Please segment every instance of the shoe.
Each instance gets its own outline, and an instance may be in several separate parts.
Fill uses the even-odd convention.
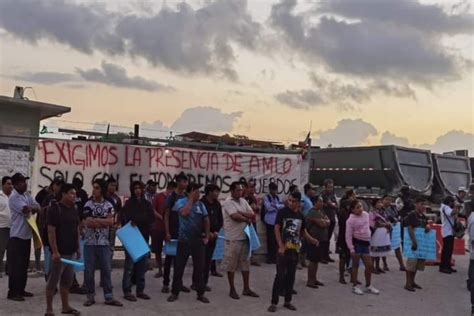
[[[370,286],[365,288],[365,291],[370,294],[374,294],[376,295],[380,294],[380,291],[371,285]]]
[[[288,309],[292,311],[296,311],[297,309],[296,307],[289,302],[287,304],[286,302],[283,306]]]
[[[388,272],[389,271],[390,271],[388,267],[389,266],[384,266],[383,270]]]
[[[317,289],[318,289],[318,286],[316,284],[308,283],[305,285],[310,288]]]
[[[297,295],[298,293],[296,290],[292,289],[292,295]]]
[[[133,294],[129,293],[124,295],[124,299],[131,302],[136,302],[137,300],[137,299]]]
[[[184,286],[182,286],[181,291],[184,293],[190,293],[191,291],[188,287]]]
[[[23,297],[33,297],[34,295],[34,294],[30,292],[24,291],[22,294]]]
[[[324,286],[324,283],[320,282],[321,281],[316,280],[315,284],[318,286]]]
[[[240,298],[239,296],[235,291],[231,291],[229,294],[229,295],[232,299],[239,300]]]
[[[352,293],[356,294],[357,295],[362,295],[364,294],[362,290],[359,287],[355,286],[352,289]]]
[[[167,300],[169,302],[174,302],[174,301],[178,300],[178,296],[173,294],[169,296]]]
[[[255,261],[251,262],[251,265],[254,266],[260,267],[261,265],[259,262]]]
[[[331,258],[329,256],[327,259],[328,262],[333,263],[336,261]]]
[[[414,287],[406,286],[405,285],[404,289],[411,292],[415,292],[415,288]]]
[[[212,291],[211,287],[210,287],[206,285],[205,288],[205,292],[211,292]]]
[[[208,304],[210,303],[209,299],[207,298],[203,295],[200,296],[199,297],[198,295],[197,300],[203,303]]]
[[[442,273],[446,274],[450,274],[453,272],[449,269],[440,269],[439,272]]]
[[[163,286],[161,292],[165,294],[169,293],[170,291],[169,286]]]
[[[321,260],[320,263],[323,264],[327,264],[330,263],[326,260]]]
[[[111,300],[107,300],[103,303],[106,305],[111,306],[122,307],[123,305],[122,303],[117,300],[113,299],[109,299]]]
[[[142,292],[143,293],[137,293],[136,297],[137,295],[137,299],[138,298],[145,300],[149,300],[151,299],[150,296]]]
[[[216,271],[215,272],[211,272],[211,276],[222,278],[224,276],[222,274]]]
[[[162,271],[157,272],[154,276],[154,278],[161,278],[163,275]]]
[[[399,270],[402,271],[406,271],[406,268],[403,266],[401,266]]]
[[[380,273],[378,269],[374,269],[372,272],[372,274],[379,275]]]
[[[277,306],[272,304],[272,305],[269,306],[267,310],[268,312],[272,313],[276,312],[277,308]]]
[[[381,269],[379,269],[379,271],[381,274],[385,274],[387,272],[385,270]]]
[[[192,284],[190,288],[192,291],[196,291],[197,293],[197,288],[194,284],[193,285]]]
[[[452,273],[457,273],[457,270],[452,268],[450,269]]]
[[[20,302],[25,301],[25,298],[23,296],[19,295],[11,295],[13,296],[8,296],[7,299],[10,300]]]
[[[340,278],[339,283],[342,284],[346,285],[347,283],[345,279],[346,278],[341,277],[343,278]]]

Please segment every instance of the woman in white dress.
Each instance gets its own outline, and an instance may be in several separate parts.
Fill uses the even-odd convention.
[[[392,228],[391,224],[386,215],[383,209],[383,203],[382,199],[378,198],[372,202],[373,207],[370,213],[370,224],[372,233],[370,247],[370,254],[373,260],[374,271],[372,272],[375,274],[385,273],[385,270],[380,268],[380,258],[385,257],[390,254],[391,250],[391,241],[390,232]]]

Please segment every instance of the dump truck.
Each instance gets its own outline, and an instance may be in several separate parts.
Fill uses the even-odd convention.
[[[433,201],[439,203],[445,196],[457,194],[459,188],[462,187],[468,189],[472,180],[472,169],[471,165],[472,161],[469,157],[463,156],[458,156],[450,154],[432,154],[432,159],[434,167],[434,183],[432,195]]]
[[[391,145],[386,146],[356,147],[311,149],[311,165],[310,180],[313,184],[321,186],[326,178],[330,178],[334,180],[338,190],[338,194],[349,188],[356,188],[359,194],[370,194],[379,195],[388,194],[394,196],[398,194],[402,186],[408,186],[413,195],[429,197],[432,193],[434,170],[431,153],[427,150],[415,149]]]

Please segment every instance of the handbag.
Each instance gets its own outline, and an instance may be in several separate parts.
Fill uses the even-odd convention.
[[[454,223],[452,222],[451,221],[444,210],[443,208],[443,213],[448,222],[452,228],[453,229],[453,233],[456,238],[462,239],[464,236],[466,228],[459,220],[455,219],[454,218]]]

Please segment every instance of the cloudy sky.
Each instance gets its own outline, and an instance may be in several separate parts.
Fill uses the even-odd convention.
[[[71,0],[0,0],[0,95],[12,95],[14,85],[33,86],[35,94],[27,92],[29,98],[73,107],[72,113],[47,124],[87,129],[105,130],[107,123],[121,127],[128,127],[140,122],[144,133],[154,135],[176,134],[193,130],[214,133],[244,134],[256,138],[287,142],[304,139],[312,121],[312,136],[315,144],[339,146],[393,144],[430,148],[439,152],[467,147],[474,154],[474,107],[473,84],[474,49],[474,11],[469,1],[433,0],[331,0],[318,1],[296,0],[269,1],[265,0],[178,1],[126,0],[115,1]]]

